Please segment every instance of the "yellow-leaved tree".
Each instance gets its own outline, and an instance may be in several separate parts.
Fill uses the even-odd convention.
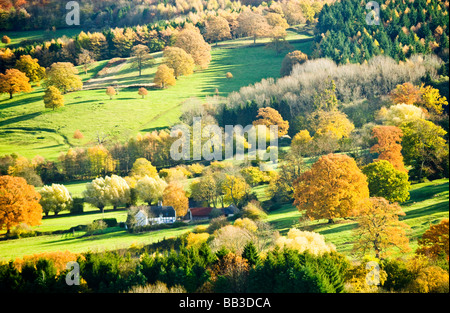
[[[184,217],[187,213],[189,206],[189,201],[186,195],[186,192],[181,184],[174,182],[170,182],[164,190],[163,195],[163,204],[167,206],[171,206],[175,209],[177,217]]]
[[[374,251],[377,259],[383,258],[389,255],[391,248],[397,247],[403,253],[410,251],[409,242],[406,232],[410,227],[404,222],[399,221],[398,217],[406,215],[397,203],[389,203],[389,201],[380,197],[372,197],[367,205],[361,207],[357,221],[358,225],[354,232],[356,240],[354,250],[364,255],[368,252]]]
[[[299,211],[305,211],[306,216],[311,219],[327,219],[331,223],[337,218],[342,218],[357,215],[359,210],[369,197],[368,183],[366,177],[358,167],[354,159],[345,155],[330,154],[321,157],[318,161],[314,163],[310,170],[304,172],[294,184],[294,203],[297,207]]]

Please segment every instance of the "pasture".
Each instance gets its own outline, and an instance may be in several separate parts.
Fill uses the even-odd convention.
[[[102,81],[95,81],[96,89],[71,92],[64,95],[65,106],[57,110],[45,109],[43,101],[44,87],[35,87],[32,92],[25,94],[16,94],[11,101],[7,95],[0,95],[0,155],[15,153],[30,158],[39,155],[50,160],[56,160],[61,152],[65,152],[71,147],[95,144],[97,136],[108,135],[110,139],[123,141],[134,135],[172,126],[178,122],[182,111],[183,102],[193,97],[204,100],[208,96],[216,95],[216,88],[220,96],[226,96],[231,92],[268,77],[278,77],[284,53],[279,54],[260,45],[251,45],[245,40],[233,42],[232,47],[220,45],[212,49],[212,62],[207,70],[199,71],[190,76],[178,78],[176,85],[166,89],[152,89],[143,100],[137,93],[138,88],[120,88],[130,84],[150,84],[161,61],[161,53],[154,54],[154,66],[144,69],[140,78],[137,69],[132,67],[130,60],[118,70]],[[86,75],[80,67],[78,68],[84,84],[93,86],[89,82],[106,64],[107,60],[94,63]],[[293,49],[299,49],[306,53],[311,53],[312,42],[298,42],[298,39],[304,39],[306,35],[299,35],[291,32],[288,39],[292,41]],[[119,84],[119,92],[112,100],[105,93],[106,87],[112,84]],[[84,139],[80,140],[72,138],[76,129],[83,133]],[[231,80],[225,77],[226,72],[231,72],[235,76]]]
[[[132,234],[121,228],[117,227],[109,228],[102,234],[90,236],[84,236],[85,232],[78,232],[67,234],[50,235],[10,240],[0,242],[0,260],[6,260],[42,252],[68,250],[72,252],[79,252],[109,250],[127,248],[132,245],[147,245],[166,238],[176,237],[193,229],[195,225],[189,225],[179,228],[158,230],[139,234]],[[411,249],[413,254],[417,246],[417,239],[433,224],[439,223],[442,219],[449,217],[448,205],[449,179],[440,179],[435,181],[412,185],[410,193],[412,199],[401,205],[407,216],[400,217],[411,227],[409,234]],[[265,221],[269,223],[284,236],[289,229],[294,227],[304,230],[317,232],[325,236],[327,242],[333,243],[338,251],[351,258],[353,242],[352,230],[358,225],[351,219],[345,220],[340,218],[335,224],[328,224],[326,220],[307,221],[301,220],[301,213],[291,204],[286,204],[279,209],[269,213]],[[34,230],[45,231],[66,230],[73,226],[90,224],[94,220],[102,218],[102,214],[98,209],[88,208],[82,215],[71,215],[63,212],[58,217],[51,216],[42,220],[42,224],[33,228]],[[104,218],[116,218],[118,222],[125,222],[127,214],[125,210],[119,210],[105,209]],[[253,187],[261,200],[265,195],[264,190],[267,185]],[[81,184],[67,186],[72,191],[81,190]]]

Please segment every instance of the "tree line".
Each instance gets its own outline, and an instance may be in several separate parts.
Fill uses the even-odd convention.
[[[217,12],[231,15],[247,7],[258,10],[265,9],[275,10],[284,13],[294,25],[314,20],[315,16],[326,1],[307,1],[303,0],[287,1],[274,1],[268,4],[263,1],[255,1],[247,0],[241,1],[211,0],[172,0],[163,2],[152,0],[145,0],[133,1],[127,0],[109,1],[79,1],[83,22],[80,27],[87,29],[101,29],[105,27],[128,27],[153,23],[163,20],[186,17],[194,21],[201,19],[204,15]],[[68,12],[65,7],[65,3],[53,0],[49,1],[31,1],[21,0],[17,1],[5,0],[0,5],[0,29],[11,30],[33,30],[37,29],[46,30],[53,28],[59,29],[68,27],[63,18]]]
[[[365,9],[365,3],[355,0],[338,1],[324,6],[318,16],[316,44],[314,55],[329,58],[340,64],[353,63],[359,63],[381,54],[391,57],[398,61],[402,61],[414,54],[421,53],[425,54],[434,53],[440,56],[444,61],[448,63],[449,33],[448,5],[440,1],[435,0],[395,1],[386,1],[379,6],[379,15],[371,26],[366,23],[366,17],[370,11]]]

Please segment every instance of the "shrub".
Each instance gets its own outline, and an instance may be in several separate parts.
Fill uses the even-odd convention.
[[[391,291],[400,291],[406,288],[412,281],[414,277],[412,273],[407,269],[406,265],[403,261],[399,260],[387,260],[382,263],[382,269],[387,273],[387,278],[383,286],[386,290]]]
[[[226,74],[226,78],[228,79],[232,79],[233,78],[233,74],[231,72],[227,72]]]
[[[71,214],[79,214],[83,213],[84,205],[84,199],[82,198],[73,198],[72,206],[71,206],[70,210]]]
[[[102,220],[97,220],[88,225],[86,234],[91,235],[104,232],[102,231],[107,228],[107,224]]]
[[[324,236],[314,232],[303,231],[293,228],[288,231],[287,237],[281,236],[276,242],[277,246],[281,248],[286,248],[298,250],[301,253],[307,251],[314,255],[320,255],[324,253],[328,253],[336,250],[335,245],[325,242]]]
[[[32,229],[32,228],[25,223],[22,223],[18,225],[11,231],[11,233],[8,237],[12,238],[16,238],[18,239],[22,238],[35,236],[36,234]]]
[[[233,225],[247,230],[251,232],[256,232],[258,228],[255,222],[252,220],[248,218],[240,218],[236,219]]]
[[[416,293],[449,293],[449,273],[439,267],[435,266],[430,266],[422,269],[419,273],[417,277],[408,288],[408,291]]]
[[[209,234],[207,233],[201,233],[197,234],[193,233],[189,233],[187,237],[187,248],[194,247],[198,248],[202,245],[201,244],[207,241],[209,237]]]
[[[225,216],[220,216],[216,218],[213,218],[210,222],[208,227],[207,232],[211,234],[215,232],[217,230],[225,226],[230,224],[228,220]]]
[[[129,293],[186,293],[186,291],[182,286],[178,285],[168,288],[166,284],[159,281],[158,281],[154,284],[148,284],[144,286],[135,286],[131,288],[128,292]]]
[[[116,227],[118,224],[116,218],[106,218],[104,219],[94,220],[94,222],[98,222],[103,221],[106,225],[106,227]]]
[[[252,201],[246,205],[243,209],[241,215],[244,218],[248,218],[255,221],[261,220],[266,218],[268,216],[267,215],[263,210],[260,205],[258,201]]]
[[[243,249],[248,242],[252,241],[256,241],[256,235],[248,230],[243,228],[231,225],[227,225],[217,230],[214,234],[214,238],[211,242],[210,245],[213,251],[216,251],[223,247],[238,254],[242,254]]]

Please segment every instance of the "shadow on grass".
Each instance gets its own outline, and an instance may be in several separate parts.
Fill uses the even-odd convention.
[[[409,200],[401,205],[405,206],[409,206],[413,204],[415,203],[413,202],[420,202],[431,198],[436,194],[450,190],[449,189],[449,182],[439,184],[435,185],[426,185],[420,188],[410,191],[410,200]]]
[[[26,114],[19,116],[18,116],[1,121],[0,122],[0,127],[16,123],[32,119],[42,114],[42,112],[36,112],[34,113]]]
[[[90,211],[76,214],[68,213],[55,215],[45,216],[41,219],[52,219],[66,217],[70,217],[86,215],[99,214],[103,212],[100,210],[92,210],[94,211]],[[119,208],[117,209],[106,209],[105,208],[104,213],[117,212],[127,211],[127,208]]]
[[[427,206],[412,210],[406,212],[406,216],[398,218],[401,220],[405,220],[417,218],[425,216],[429,216],[436,213],[444,212],[448,212],[449,208],[449,204],[448,201],[443,201],[443,202]]]

